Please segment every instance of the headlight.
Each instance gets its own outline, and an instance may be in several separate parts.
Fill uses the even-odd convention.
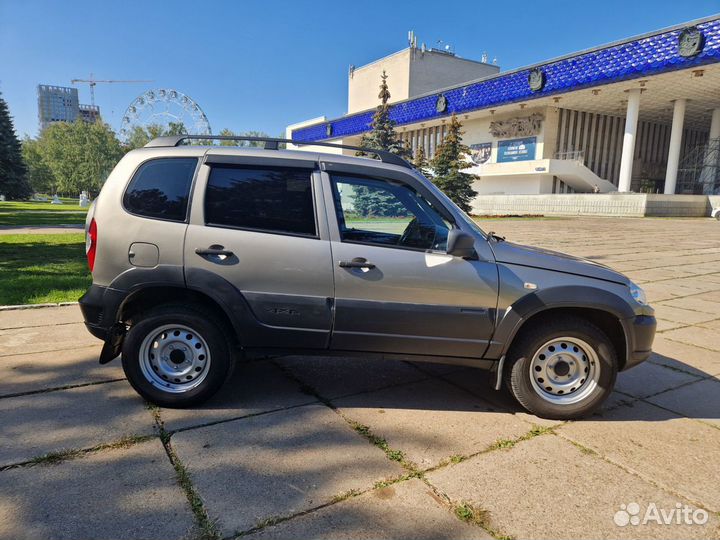
[[[643,289],[634,283],[630,281],[629,287],[631,295],[636,302],[643,305],[647,304],[646,294]]]

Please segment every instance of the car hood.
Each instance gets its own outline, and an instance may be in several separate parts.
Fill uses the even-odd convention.
[[[562,253],[529,246],[525,246],[505,241],[491,243],[497,263],[514,264],[595,278],[627,285],[630,281],[626,276],[602,264],[590,260],[572,256]]]

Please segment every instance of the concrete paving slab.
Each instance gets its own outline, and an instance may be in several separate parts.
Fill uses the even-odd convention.
[[[96,345],[100,342],[88,332],[83,323],[70,323],[61,325],[37,326],[26,328],[0,330],[0,357],[21,354],[27,354],[78,348],[86,346]]]
[[[561,435],[592,449],[608,459],[681,496],[714,512],[720,511],[720,485],[717,481],[717,464],[720,460],[720,430],[697,421],[679,416],[647,403],[636,402],[631,406],[624,406],[609,411],[598,417],[564,425],[557,430]]]
[[[268,539],[296,539],[305,538],[333,540],[420,540],[489,539],[493,537],[479,527],[460,521],[447,506],[440,503],[429,487],[419,480],[414,479],[363,494],[311,513],[262,530],[248,537],[253,540]]]
[[[380,388],[425,379],[428,375],[401,361],[356,357],[317,357],[291,356],[277,360],[284,366],[292,372],[294,376],[317,391],[321,396],[327,399],[374,390]]]
[[[704,377],[720,375],[720,353],[688,344],[667,339],[663,336],[657,335],[653,344],[653,353],[648,361],[656,363],[661,363],[677,369],[697,374]]]
[[[720,352],[720,336],[717,331],[710,329],[697,326],[691,326],[669,331],[662,334],[667,338],[676,341],[684,342],[691,345],[695,345],[715,351]]]
[[[672,510],[680,499],[657,488],[614,465],[587,453],[562,438],[551,435],[542,435],[517,444],[514,448],[490,452],[428,474],[429,482],[448,495],[455,504],[466,502],[485,513],[489,525],[499,533],[519,538],[659,538],[712,538],[718,534],[718,517],[712,515],[707,525],[682,526],[653,524],[617,526],[613,517],[625,505],[635,502],[645,505],[653,502],[660,508]]]
[[[691,310],[713,315],[717,318],[720,314],[720,304],[717,302],[703,299],[703,294],[700,295],[674,299],[663,302],[668,306]]]
[[[186,497],[177,484],[174,471],[159,440],[154,440],[129,447],[90,453],[84,456],[57,464],[17,468],[0,472],[1,495],[0,500],[0,538],[20,540],[28,539],[69,540],[84,538],[116,540],[123,539],[179,539],[189,537],[194,526],[193,515]]]
[[[720,427],[720,379],[706,379],[661,394],[647,399],[652,403],[673,411],[683,416],[708,422]]]
[[[720,335],[720,319],[716,319],[707,322],[699,323],[698,326],[703,326],[701,327],[712,329],[712,330],[718,332]]]
[[[660,318],[656,318],[657,324],[656,332],[659,333],[665,332],[669,330],[674,330],[672,329],[680,328],[685,326],[686,324],[669,321]]]
[[[116,441],[126,436],[150,434],[154,433],[153,418],[144,403],[126,381],[120,381],[76,388],[0,399],[0,466],[23,462],[47,453],[71,449],[82,449]]]
[[[73,349],[24,355],[17,355],[0,357],[0,368],[3,372],[3,377],[0,381],[0,397],[68,386],[114,380],[125,377],[119,360],[102,366],[98,363],[101,347],[96,345]]]
[[[271,517],[292,515],[331,502],[334,497],[353,489],[362,490],[372,487],[376,481],[401,475],[403,471],[399,464],[388,459],[384,452],[353,431],[341,417],[326,406],[311,405],[229,422],[178,433],[170,439],[180,459],[189,469],[193,482],[203,499],[211,518],[217,518],[223,536],[250,529]]]
[[[656,308],[656,317],[677,323],[681,325],[689,325],[696,324],[712,320],[718,316],[710,313],[676,307],[665,304],[658,304]]]
[[[499,439],[512,439],[524,434],[530,429],[529,425],[463,390],[440,380],[429,380],[344,398],[332,401],[343,414],[355,421],[368,426],[375,435],[385,438],[392,449],[402,451],[408,459],[423,469],[436,465],[454,455],[470,455],[485,449]]]
[[[503,385],[499,391],[494,390],[494,374],[488,371],[471,368],[451,374],[442,377],[447,381],[468,391],[481,399],[490,403],[499,410],[511,414],[527,423],[529,430],[532,425],[539,425],[548,427],[556,425],[558,421],[542,419],[525,411]]]
[[[82,323],[83,319],[82,314],[78,305],[69,306],[47,307],[43,308],[11,310],[0,310],[0,330],[20,328],[26,328],[38,326],[49,326],[61,324],[76,323]]]
[[[617,379],[615,388],[619,391],[637,397],[646,397],[695,381],[700,380],[698,376],[683,372],[671,369],[662,365],[645,362],[627,371],[619,373]]]
[[[85,226],[81,224],[66,224],[68,225],[48,226],[0,226],[0,235],[31,234],[66,234],[76,232],[82,232]],[[81,210],[77,213],[86,213]]]
[[[237,364],[231,379],[227,381],[219,393],[208,402],[198,407],[190,409],[161,409],[160,413],[166,430],[171,431],[264,412],[316,402],[316,398],[301,391],[298,384],[290,379],[277,367],[267,360]]]

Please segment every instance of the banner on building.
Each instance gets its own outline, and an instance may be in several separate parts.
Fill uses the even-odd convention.
[[[531,160],[535,159],[536,137],[527,137],[525,138],[498,141],[497,163],[520,161]]]

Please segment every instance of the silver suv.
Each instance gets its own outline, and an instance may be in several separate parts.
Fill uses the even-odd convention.
[[[236,359],[271,354],[367,356],[460,365],[492,370],[495,390],[504,385],[526,410],[543,417],[566,420],[593,412],[611,393],[617,374],[649,357],[657,323],[641,289],[626,277],[602,265],[553,252],[514,244],[483,230],[419,172],[395,155],[368,149],[380,159],[277,149],[281,139],[263,139],[265,148],[183,145],[189,137],[161,137],[123,157],[111,174],[86,218],[87,256],[94,283],[80,301],[88,331],[106,342],[99,361],[105,364],[122,353],[122,365],[130,383],[146,400],[168,408],[197,405],[215,394],[231,372]]]

